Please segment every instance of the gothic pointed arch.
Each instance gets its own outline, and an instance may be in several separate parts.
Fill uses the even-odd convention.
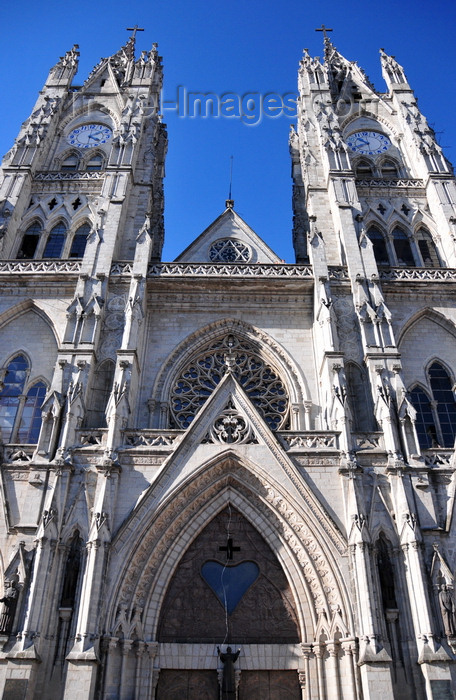
[[[43,310],[35,300],[28,298],[11,307],[0,314],[0,332],[9,323],[14,320],[19,318],[24,314],[31,311],[41,318],[48,326],[56,343],[59,344],[60,340],[56,328],[48,314]]]
[[[151,397],[158,404],[167,404],[174,399],[174,404],[171,408],[171,416],[177,427],[186,428],[199,408],[212,392],[226,371],[226,357],[232,353],[234,365],[246,392],[260,409],[272,428],[283,427],[287,424],[291,404],[300,404],[309,397],[305,379],[293,361],[280,345],[264,332],[237,319],[224,319],[201,329],[186,338],[168,357],[157,377]],[[180,390],[185,400],[179,403]],[[186,396],[190,397],[190,405],[187,405]]]
[[[351,614],[344,583],[335,563],[333,544],[318,535],[318,529],[297,502],[284,492],[281,486],[259,473],[258,467],[239,458],[234,452],[228,451],[204,465],[167,498],[151,517],[154,488],[150,492],[151,501],[146,497],[132,519],[119,531],[114,547],[112,565],[117,581],[108,612],[107,626],[114,629],[119,609],[129,610],[130,616],[139,605],[144,611],[143,628],[156,639],[160,615],[170,582],[185,552],[213,518],[230,507],[235,509],[254,527],[260,532],[269,546],[276,554],[293,594],[302,638],[311,640],[318,618],[317,609],[326,610],[329,619],[335,609],[339,609],[348,629],[352,626]],[[157,497],[161,488],[157,483]]]
[[[443,314],[430,307],[426,307],[421,309],[408,318],[398,334],[398,346],[401,346],[405,337],[415,325],[425,320],[431,321],[439,326],[451,335],[456,339],[456,326],[454,322]]]

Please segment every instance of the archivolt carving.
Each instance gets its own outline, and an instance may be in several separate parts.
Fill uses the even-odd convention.
[[[258,527],[258,516],[262,515],[262,535],[276,542],[275,550],[281,549],[282,562],[292,553],[290,563],[292,568],[299,564],[306,587],[298,593],[298,598],[303,595],[313,598],[311,608],[315,623],[317,617],[316,609],[329,612],[336,608],[347,610],[345,596],[334,577],[335,563],[329,561],[322,544],[318,542],[305,518],[291,501],[289,495],[282,493],[280,489],[240,465],[233,458],[210,467],[184,487],[179,495],[173,494],[156,518],[136,539],[140,542],[127,566],[127,570],[116,594],[112,599],[116,602],[110,612],[110,625],[114,624],[116,610],[119,605],[130,607],[138,606],[150,609],[156,620],[167,585],[182,553],[205,526],[209,519],[230,502]],[[295,590],[303,586],[303,582],[296,581],[296,575],[292,583]],[[285,555],[280,543],[286,542]]]
[[[258,348],[258,354],[273,365],[279,365],[282,376],[286,377],[290,399],[291,403],[299,403],[309,398],[307,389],[303,379],[292,361],[281,347],[265,333],[239,320],[233,319],[224,319],[201,329],[187,337],[171,354],[162,368],[157,378],[151,398],[160,401],[167,401],[173,378],[181,372],[183,368],[204,346],[220,337],[231,333],[239,338],[244,338],[256,344]]]

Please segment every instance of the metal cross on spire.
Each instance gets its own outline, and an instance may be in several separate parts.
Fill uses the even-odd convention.
[[[325,40],[328,39],[326,32],[331,32],[334,30],[331,28],[327,28],[323,23],[321,27],[322,28],[316,28],[315,31],[323,32],[324,38]]]
[[[131,38],[134,40],[136,39],[136,33],[139,31],[144,31],[144,28],[141,28],[137,25],[133,26],[135,27],[126,28],[127,31],[132,31],[133,33]]]

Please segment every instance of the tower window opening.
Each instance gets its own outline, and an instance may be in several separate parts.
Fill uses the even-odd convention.
[[[62,162],[61,169],[63,171],[75,171],[77,170],[79,165],[79,161],[76,155],[73,154],[69,156]]]
[[[66,227],[64,223],[59,223],[52,229],[47,241],[45,249],[43,255],[44,258],[57,258],[61,257],[66,235]]]
[[[416,263],[413,254],[408,236],[402,229],[396,227],[393,232],[393,241],[398,265],[404,267],[415,267]]]
[[[422,226],[418,231],[416,235],[417,242],[424,266],[427,267],[440,267],[440,262],[436,247],[432,237],[429,231]]]
[[[97,154],[92,157],[88,162],[86,168],[87,171],[100,171],[102,168],[103,163],[103,159],[101,155]]]
[[[20,249],[17,255],[17,259],[31,259],[34,257],[39,240],[42,231],[42,227],[38,222],[34,222],[26,231],[23,237]]]
[[[385,239],[381,231],[377,227],[373,226],[369,228],[367,234],[368,238],[372,241],[374,256],[377,263],[379,265],[385,266],[390,264],[386,243]]]
[[[381,166],[381,173],[383,179],[394,179],[398,178],[398,170],[396,165],[393,161],[389,160],[385,160]]]
[[[69,255],[70,258],[83,258],[87,242],[87,238],[90,232],[90,228],[89,224],[84,224],[78,228],[73,238],[73,239]]]
[[[356,173],[357,177],[361,178],[372,177],[373,173],[372,169],[372,165],[369,161],[365,160],[360,160],[356,166]]]

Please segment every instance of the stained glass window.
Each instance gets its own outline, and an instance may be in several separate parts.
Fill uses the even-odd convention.
[[[171,390],[171,409],[172,423],[179,428],[187,428],[200,408],[212,393],[227,370],[226,357],[231,356],[234,375],[270,427],[275,430],[284,427],[288,416],[289,400],[286,389],[276,370],[261,357],[258,350],[251,342],[228,335],[209,345],[181,371]]]

